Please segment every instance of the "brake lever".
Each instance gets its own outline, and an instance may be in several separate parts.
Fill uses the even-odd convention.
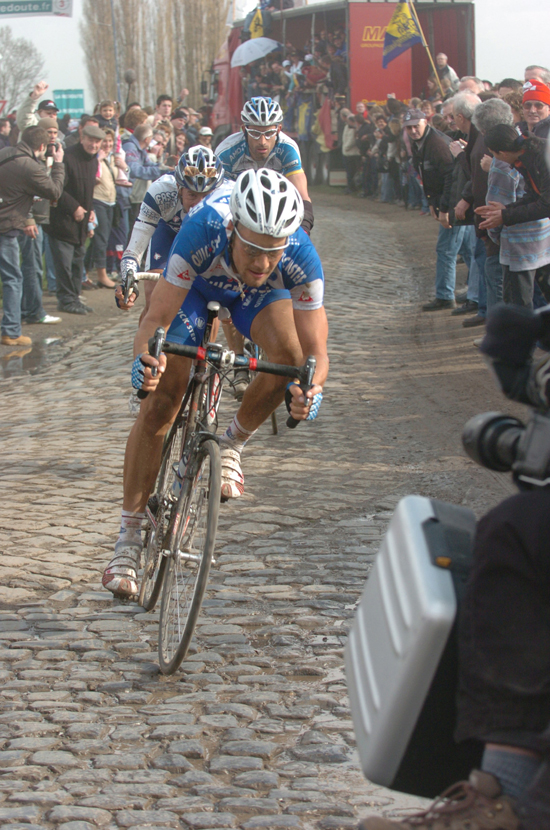
[[[301,374],[299,386],[304,396],[304,400],[306,401],[306,393],[313,387],[313,379],[316,367],[316,358],[310,355],[306,360]],[[293,429],[300,423],[300,420],[295,419],[290,414],[286,422],[287,427]]]
[[[124,300],[125,304],[127,304],[132,293],[136,294],[136,300],[139,295],[139,292],[137,288],[138,282],[135,276],[135,271],[129,269],[125,283],[124,294]]]

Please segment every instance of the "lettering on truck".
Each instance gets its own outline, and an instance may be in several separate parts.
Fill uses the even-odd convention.
[[[366,48],[378,47],[383,48],[385,35],[387,27],[377,26],[365,26],[363,32],[361,47],[368,47]]]

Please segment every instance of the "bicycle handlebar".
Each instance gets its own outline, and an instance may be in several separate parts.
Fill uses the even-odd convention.
[[[247,355],[236,355],[232,352],[224,349],[217,344],[210,344],[206,347],[197,347],[166,342],[164,329],[159,327],[148,343],[149,353],[157,359],[162,351],[168,354],[172,354],[192,359],[205,360],[218,368],[223,368],[230,366],[237,368],[245,368],[258,372],[299,380],[300,388],[305,396],[311,387],[316,366],[316,358],[310,355],[303,366],[299,367],[273,363],[255,358]],[[288,428],[294,428],[301,422],[290,415],[286,422]],[[138,389],[138,397],[142,398],[146,397],[148,393]],[[152,374],[156,377],[156,369],[152,369]]]
[[[301,367],[273,363],[257,359],[247,355],[234,355],[231,365],[235,368],[246,368],[258,372],[292,378],[299,378],[301,382],[307,382],[307,364]],[[222,368],[228,364],[223,363],[224,355],[229,354],[214,343],[205,348],[165,342],[161,349],[167,354],[173,354],[193,359],[206,360],[218,368]],[[149,340],[149,353],[152,354],[151,349],[155,347],[157,341],[155,336]]]

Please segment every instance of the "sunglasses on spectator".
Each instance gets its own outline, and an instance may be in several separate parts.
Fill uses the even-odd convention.
[[[278,128],[274,128],[264,131],[257,130],[246,128],[247,134],[254,139],[259,139],[263,136],[268,140],[275,136],[278,132]]]
[[[278,252],[287,248],[289,243],[287,242],[282,246],[267,248],[250,244],[247,240],[243,238],[239,232],[237,227],[235,225],[234,230],[238,238],[243,244],[244,253],[251,259],[257,258],[263,255],[267,255],[268,260],[272,261],[276,261],[279,256]]]
[[[528,111],[532,109],[537,109],[535,110],[541,111],[544,107],[549,106],[542,102],[535,101],[533,102],[527,102],[523,103],[523,109]]]

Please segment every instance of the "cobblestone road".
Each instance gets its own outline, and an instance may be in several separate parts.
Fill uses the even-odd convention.
[[[457,354],[441,349],[439,362],[416,341],[415,281],[387,220],[335,208],[318,210],[316,237],[328,276],[327,304],[331,326],[331,374],[319,421],[273,437],[266,425],[245,454],[246,497],[222,507],[216,567],[190,654],[176,677],[160,677],[156,661],[157,613],[146,614],[134,605],[118,605],[100,587],[100,577],[117,534],[124,444],[131,423],[126,411],[131,345],[136,317],[73,340],[71,354],[48,373],[1,381],[2,514],[0,520],[3,554],[0,566],[0,823],[3,828],[86,830],[93,828],[215,828],[333,830],[355,826],[362,815],[411,805],[415,800],[367,783],[362,777],[356,755],[343,670],[345,632],[395,503],[401,494],[414,491],[462,500],[485,491],[488,480],[459,454],[458,439],[429,440],[452,413],[453,380],[438,379],[442,362],[454,367]],[[475,372],[482,372],[478,357],[462,347]],[[235,407],[227,403],[224,423]],[[434,391],[439,383],[443,405]]]

